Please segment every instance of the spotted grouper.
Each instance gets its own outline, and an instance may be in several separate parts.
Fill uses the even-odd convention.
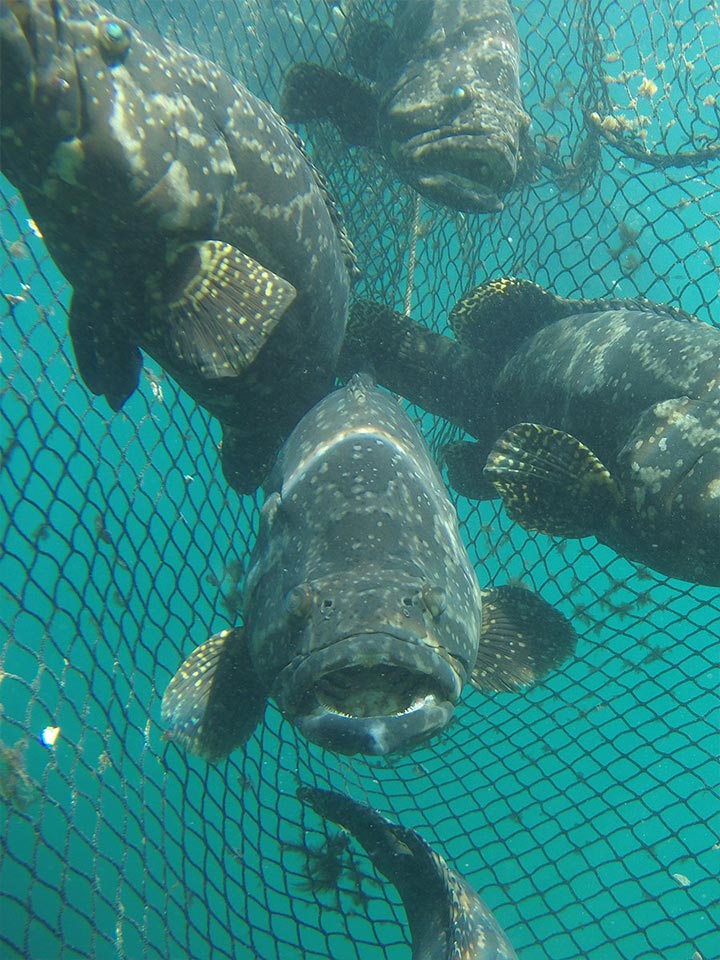
[[[252,492],[266,474],[279,447],[299,419],[332,385],[334,368],[343,337],[350,288],[351,250],[322,181],[297,138],[271,108],[210,62],[107,11],[90,0],[0,0],[0,76],[3,88],[0,157],[3,172],[20,192],[54,259],[73,287],[69,327],[79,371],[88,388],[118,410],[137,387],[142,349],[163,366],[194,399],[219,419],[223,427],[222,466],[229,482],[240,491]]]
[[[430,200],[462,211],[489,212],[502,207],[502,197],[515,183],[519,164],[530,172],[532,151],[528,135],[529,118],[522,107],[520,87],[520,43],[513,13],[507,0],[398,0],[392,25],[351,18],[347,42],[347,55],[359,78],[317,64],[297,63],[286,75],[281,106],[281,113],[293,123],[323,118],[334,123],[347,142],[379,149],[401,178]]]
[[[564,661],[574,651],[575,633],[562,615],[531,591],[508,586],[482,591],[459,533],[457,517],[441,477],[422,438],[400,404],[363,374],[328,396],[305,416],[285,444],[269,484],[244,589],[244,626],[215,636],[194,651],[165,691],[162,713],[170,738],[179,740],[196,753],[219,756],[243,741],[263,714],[265,694],[274,698],[284,715],[310,740],[337,752],[382,755],[408,749],[442,732],[450,722],[466,681],[481,689],[511,689],[528,684]]]
[[[566,537],[592,536],[626,556],[673,577],[720,587],[720,330],[676,308],[641,300],[573,300],[562,298],[529,281],[507,278],[482,284],[456,304],[448,317],[457,341],[436,334],[423,325],[375,304],[357,303],[340,367],[353,370],[359,362],[372,365],[380,382],[444,416],[478,439],[476,443],[461,442],[444,451],[450,483],[459,492],[476,499],[500,495],[510,515],[528,528]]]
[[[299,799],[309,804],[317,814],[347,830],[364,848],[373,864],[397,889],[406,912],[412,940],[412,960],[519,960],[507,936],[490,910],[476,892],[418,833],[386,819],[373,809],[337,792],[304,786],[297,791]]]

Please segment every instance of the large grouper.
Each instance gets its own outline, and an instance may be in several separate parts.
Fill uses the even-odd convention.
[[[206,758],[218,758],[244,742],[262,717],[267,696],[273,697],[282,712],[309,740],[340,753],[380,755],[407,750],[445,730],[466,683],[485,690],[512,690],[545,675],[574,652],[575,632],[562,615],[531,591],[508,586],[482,591],[460,536],[456,512],[425,442],[398,401],[361,373],[321,401],[301,421],[284,446],[266,490],[257,539],[250,558],[244,590],[244,625],[213,636],[190,655],[165,691],[161,710],[168,736]]]
[[[415,831],[392,822],[370,807],[338,792],[303,786],[298,789],[298,798],[310,805],[318,815],[335,823],[350,833],[362,845],[376,869],[396,887],[406,912],[412,941],[412,960],[519,960],[504,931],[489,908],[465,879],[459,874]]]
[[[118,410],[136,388],[141,366],[140,348],[163,366],[192,398],[220,420],[223,427],[222,461],[226,478],[238,491],[253,492],[271,467],[276,452],[299,418],[330,389],[346,323],[353,255],[326,190],[298,139],[272,109],[214,64],[107,11],[89,0],[0,0],[1,170],[19,191],[43,235],[50,254],[73,287],[68,324],[79,371],[88,388]]]
[[[455,305],[448,316],[456,341],[381,305],[358,301],[354,308],[339,369],[372,368],[380,382],[436,414],[443,416],[477,439],[452,444],[443,452],[450,482],[458,492],[476,500],[501,495],[510,516],[528,528],[563,537],[593,536],[623,555],[671,577],[720,587],[720,330],[675,307],[634,299],[575,300],[561,297],[526,279],[501,278],[478,285]]]
[[[520,43],[513,13],[507,0],[397,0],[391,25],[349,14],[346,34],[347,58],[357,77],[324,65],[296,63],[286,75],[280,109],[288,121],[329,120],[349,144],[378,149],[400,177],[429,200],[461,211],[490,212],[501,208],[503,195],[515,184],[519,168],[524,179],[531,176],[535,153],[528,135],[529,119],[522,106],[520,83]]]

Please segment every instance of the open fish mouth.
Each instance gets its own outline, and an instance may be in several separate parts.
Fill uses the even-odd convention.
[[[445,652],[422,643],[383,634],[362,634],[346,638],[289,665],[279,678],[277,698],[281,708],[308,739],[326,748],[340,753],[382,755],[406,750],[442,731],[451,720],[462,686],[459,664],[453,664]]]
[[[422,132],[403,142],[396,142],[391,145],[391,156],[398,167],[403,169],[421,194],[442,203],[452,202],[454,206],[473,212],[487,212],[502,208],[502,197],[513,184],[517,167],[517,156],[508,143],[473,132],[448,128]]]

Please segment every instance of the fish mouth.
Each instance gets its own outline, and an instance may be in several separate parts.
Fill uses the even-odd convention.
[[[345,638],[290,664],[278,677],[278,701],[282,710],[308,739],[327,749],[344,754],[385,755],[408,750],[442,731],[450,721],[462,687],[461,668],[445,651],[418,641],[380,633],[367,633]]]
[[[508,143],[473,131],[454,128],[447,128],[422,132],[402,142],[394,141],[390,144],[389,153],[396,166],[404,172],[419,192],[430,199],[469,212],[490,212],[502,209],[503,205],[501,198],[510,188],[514,182],[517,166],[516,154]]]

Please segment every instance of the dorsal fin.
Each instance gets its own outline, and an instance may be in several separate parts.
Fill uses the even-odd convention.
[[[466,293],[453,307],[449,316],[449,323],[456,337],[461,343],[495,359],[498,365],[502,365],[519,347],[522,342],[546,326],[565,317],[621,309],[651,312],[662,319],[674,319],[685,322],[700,322],[697,318],[679,308],[655,303],[641,298],[573,299],[561,297],[531,281],[513,277],[506,277],[486,281]]]

